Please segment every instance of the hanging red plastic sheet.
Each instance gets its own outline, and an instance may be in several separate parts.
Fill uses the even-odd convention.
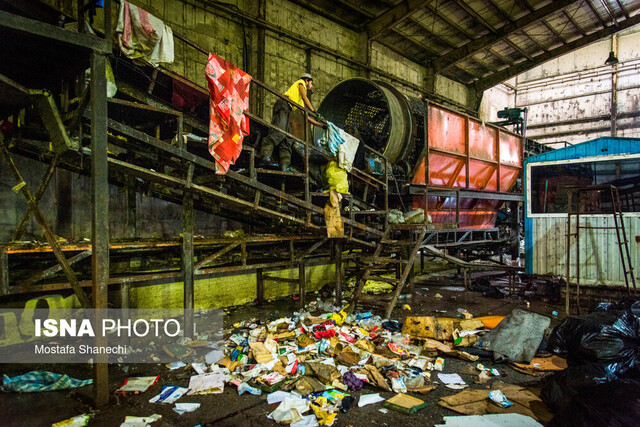
[[[244,113],[248,108],[249,94],[249,85],[252,77],[229,62],[210,52],[208,63],[205,70],[210,94],[210,118],[208,148],[210,153],[218,163],[217,173],[226,173],[230,165],[235,163],[242,150],[243,137],[249,134],[249,122]]]

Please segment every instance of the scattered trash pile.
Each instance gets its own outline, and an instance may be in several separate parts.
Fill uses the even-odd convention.
[[[390,410],[412,415],[427,405],[421,397],[442,386],[455,391],[453,395],[445,395],[438,400],[438,405],[466,416],[523,415],[528,420],[526,425],[551,422],[553,416],[539,397],[524,387],[506,382],[503,372],[479,362],[480,356],[508,363],[516,370],[536,377],[554,371],[555,391],[562,389],[576,366],[589,362],[587,373],[599,368],[612,381],[622,374],[637,369],[639,322],[634,310],[595,312],[583,322],[570,318],[552,332],[549,347],[569,353],[569,365],[559,356],[544,356],[538,352],[551,319],[515,308],[508,316],[475,317],[465,309],[458,309],[458,318],[410,316],[403,323],[381,318],[369,312],[349,314],[348,307],[340,308],[319,300],[311,303],[304,310],[270,322],[255,319],[234,324],[222,348],[206,354],[205,363],[174,362],[166,365],[169,370],[185,369],[181,377],[189,381],[182,386],[164,384],[159,394],[146,399],[151,403],[171,405],[177,414],[197,411],[201,404],[189,402],[188,396],[221,394],[228,387],[239,395],[265,395],[271,408],[266,416],[273,421],[298,427],[334,424],[338,417],[354,408],[381,403],[379,411],[385,413]],[[115,394],[142,394],[159,381],[161,376],[130,376]],[[159,419],[159,414],[144,417],[128,417],[122,425],[148,425]],[[470,362],[462,369],[450,369],[451,357]],[[467,383],[470,374],[476,378],[474,388]],[[5,386],[11,386],[14,379],[5,378]],[[637,383],[624,382],[625,390]],[[457,422],[447,417],[446,426]],[[78,424],[86,419],[77,416]],[[604,339],[606,346],[597,345]]]
[[[640,417],[640,357],[640,301],[626,301],[619,304],[602,303],[592,312],[586,315],[570,317],[554,329],[548,341],[549,350],[567,357],[568,368],[544,379],[541,398],[555,411],[554,425],[562,425],[569,422],[575,425],[637,425],[637,421]]]
[[[211,366],[210,375],[218,375],[219,381],[236,387],[238,394],[250,393],[256,395],[268,392],[267,403],[279,405],[267,415],[275,421],[296,426],[332,425],[339,413],[348,411],[357,403],[358,408],[383,401],[382,413],[389,409],[410,414],[427,406],[423,400],[408,394],[425,395],[441,384],[453,390],[463,390],[469,386],[458,373],[445,373],[445,355],[476,363],[480,356],[470,353],[482,350],[473,346],[484,343],[491,349],[495,343],[502,344],[501,335],[489,342],[482,335],[505,322],[514,323],[509,317],[493,316],[474,318],[467,310],[459,309],[460,318],[407,317],[404,323],[383,319],[370,313],[347,314],[347,307],[342,309],[318,301],[308,305],[307,310],[265,324],[255,321],[236,323],[225,346],[224,357]],[[550,416],[537,396],[518,386],[495,382],[490,390],[469,390],[440,400],[440,405],[463,414],[478,414],[515,412],[546,422]],[[549,324],[548,318],[523,311],[515,321],[525,321],[524,331],[529,334],[522,344],[534,353],[542,340],[542,334]],[[494,376],[500,376],[499,371],[475,364],[479,384]],[[359,394],[365,385],[387,392],[398,393],[387,400],[378,393]],[[531,362],[531,358],[516,358],[514,361]]]

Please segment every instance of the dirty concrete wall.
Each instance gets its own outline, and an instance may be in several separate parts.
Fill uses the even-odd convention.
[[[54,233],[66,239],[80,241],[91,238],[91,210],[86,208],[91,205],[91,189],[89,177],[80,175],[63,170],[56,170],[39,204],[40,208]],[[136,197],[136,238],[165,238],[177,239],[182,231],[182,206],[138,193]],[[11,190],[16,184],[14,177],[8,168],[0,167],[0,242],[10,242],[14,231],[26,210],[26,204],[22,195]],[[127,219],[126,194],[123,188],[109,185],[109,232],[111,240],[127,238]],[[14,160],[30,190],[34,193],[48,165],[44,163],[17,155],[13,155]],[[204,235],[218,235],[222,233],[226,224],[222,219],[206,212],[198,212],[195,216],[195,232]],[[35,221],[31,219],[21,240],[45,241],[40,228]],[[62,178],[68,174],[70,179]],[[64,188],[61,182],[65,181]]]
[[[529,108],[529,118],[528,135],[544,143],[560,143],[552,145],[558,148],[564,145],[564,141],[573,144],[603,136],[612,136],[612,100],[617,106],[613,109],[617,128],[616,137],[640,137],[640,27],[635,27],[617,34],[617,56],[620,62],[617,66],[604,66],[612,47],[612,38],[606,39],[548,62],[517,77],[516,106]]]
[[[196,309],[205,308],[220,308],[240,305],[251,303],[257,299],[256,275],[253,271],[233,274],[218,274],[196,277],[194,292],[194,303]],[[183,282],[145,284],[129,288],[130,307],[143,309],[156,308],[183,308]],[[23,299],[15,299],[10,302],[4,301],[0,302],[0,308],[19,308],[35,306],[34,300],[42,299],[47,301],[50,308],[78,308],[80,304],[76,296],[70,290],[35,296],[27,296]],[[319,290],[324,286],[333,284],[335,275],[335,264],[316,264],[306,266],[307,288],[307,301],[313,299],[312,293]],[[266,300],[274,300],[298,293],[298,285],[267,280],[265,284],[265,292],[264,296]],[[280,277],[290,279],[298,279],[298,268],[290,269],[285,268],[271,271],[265,269],[264,273],[274,277]],[[121,291],[112,289],[109,293],[109,305],[115,308],[121,307]]]
[[[497,112],[504,109],[506,107],[514,107],[516,98],[515,81],[515,77],[501,84],[489,89],[484,92],[478,115],[481,121],[486,122],[493,122],[501,120],[497,116]]]
[[[252,303],[257,297],[256,274],[252,272],[235,274],[215,275],[195,281],[194,296],[195,308],[219,308]],[[155,308],[159,306],[167,308],[183,308],[183,286],[181,282],[130,288],[130,303],[133,308]],[[306,272],[308,284],[307,291],[313,292],[334,281],[335,269],[335,264],[307,266]],[[270,300],[284,297],[298,293],[298,285],[268,280],[265,283],[265,299]],[[265,272],[271,276],[297,280],[298,274],[298,268]]]
[[[297,4],[284,0],[232,0],[219,4],[189,0],[130,0],[135,4],[164,20],[174,31],[187,37],[198,45],[219,55],[257,77],[259,51],[264,54],[265,64],[263,81],[278,92],[284,91],[304,72],[313,73],[315,86],[312,103],[317,106],[327,92],[342,80],[354,77],[364,77],[389,81],[407,95],[418,96],[424,91],[426,72],[424,67],[407,59],[376,42],[368,43],[365,32],[358,33],[333,22]],[[207,57],[175,37],[175,63],[166,67],[204,86],[206,82],[203,71]],[[435,94],[467,107],[472,101],[467,87],[438,75],[435,84]],[[269,119],[274,96],[265,94],[264,115]],[[76,14],[74,1],[66,1],[64,11],[72,16]],[[265,28],[264,47],[260,45],[259,28]],[[98,9],[95,25],[100,26],[102,10]],[[58,8],[60,0],[45,0]],[[323,51],[319,47],[338,53],[342,57]],[[304,38],[310,43],[303,43],[292,38]],[[259,101],[253,93],[251,102]],[[256,93],[258,88],[254,85],[251,89]],[[260,13],[262,3],[264,12]]]

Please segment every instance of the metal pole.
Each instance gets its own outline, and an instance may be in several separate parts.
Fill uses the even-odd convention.
[[[184,330],[185,336],[193,337],[194,333],[193,317],[194,299],[194,264],[193,266],[194,252],[193,236],[194,226],[193,197],[190,191],[185,190],[183,198],[183,229],[182,252],[184,295],[184,316],[185,328]]]
[[[342,239],[334,239],[335,259],[335,305],[340,306],[342,299],[342,286],[343,282],[342,269],[342,263],[343,241]]]
[[[572,192],[568,191],[567,223],[566,240],[566,281],[565,310],[567,315],[569,315],[570,305],[570,265],[571,257],[570,253],[571,231],[571,221],[572,199]]]
[[[106,65],[107,57],[94,51],[91,55],[91,80],[90,84],[91,100],[91,170],[92,214],[92,295],[94,309],[107,309],[109,270],[109,201],[107,143],[107,110]],[[106,361],[106,355],[98,355],[95,359],[99,362],[94,364],[94,394],[96,407],[108,404],[109,396],[108,365]],[[97,346],[106,345],[106,338],[98,336],[95,341]]]

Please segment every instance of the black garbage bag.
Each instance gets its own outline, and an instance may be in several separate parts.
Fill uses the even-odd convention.
[[[556,353],[566,354],[569,366],[593,363],[601,364],[608,372],[609,378],[614,379],[622,375],[627,371],[640,366],[640,317],[632,310],[624,311],[595,311],[587,315],[570,317],[554,329],[549,338],[548,343],[549,348]]]
[[[577,394],[564,408],[557,412],[549,424],[550,427],[567,426],[617,426],[638,426],[640,418],[640,381],[636,379],[622,379],[611,382],[592,386],[587,393]]]
[[[591,393],[593,388],[597,385],[614,381],[618,377],[612,377],[610,372],[606,369],[606,365],[594,363],[590,364],[575,366],[570,366],[566,369],[546,377],[542,381],[542,389],[540,398],[554,413],[566,407],[576,395],[587,393]]]
[[[601,302],[595,307],[593,311],[613,311],[628,310],[632,310],[636,316],[640,315],[640,300],[630,297],[626,297],[618,301],[613,303],[609,302]]]
[[[480,278],[473,281],[469,286],[469,290],[477,292],[482,292],[483,296],[492,298],[501,299],[505,297],[505,294],[496,286],[491,284],[489,280],[485,278]]]

